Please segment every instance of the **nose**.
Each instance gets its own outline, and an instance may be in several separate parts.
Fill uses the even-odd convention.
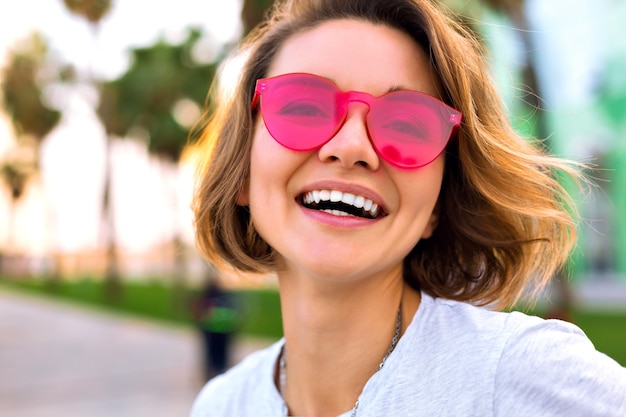
[[[358,165],[365,167],[373,171],[377,170],[380,165],[380,160],[370,140],[367,129],[365,119],[370,106],[363,103],[354,102],[349,104],[346,119],[334,137],[322,146],[318,152],[319,159],[323,162],[332,162],[341,164],[344,168],[351,168]]]

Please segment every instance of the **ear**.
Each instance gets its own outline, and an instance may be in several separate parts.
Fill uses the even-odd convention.
[[[249,180],[246,180],[238,193],[236,200],[237,205],[242,206],[248,206],[249,204]]]
[[[431,237],[434,231],[438,224],[438,215],[433,212],[430,217],[427,224],[426,225],[421,236],[421,239],[427,239]]]

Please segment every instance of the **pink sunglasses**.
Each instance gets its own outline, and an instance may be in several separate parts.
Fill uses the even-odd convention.
[[[462,114],[439,100],[422,92],[406,90],[395,91],[376,97],[364,92],[353,91],[343,92],[332,81],[316,75],[305,73],[291,73],[257,80],[252,106],[254,110],[259,104],[265,125],[272,137],[283,146],[293,151],[309,151],[319,148],[332,139],[341,128],[347,116],[349,102],[365,103],[370,108],[365,119],[369,136],[375,150],[385,161],[399,168],[414,169],[430,164],[442,153],[454,130],[460,126]]]

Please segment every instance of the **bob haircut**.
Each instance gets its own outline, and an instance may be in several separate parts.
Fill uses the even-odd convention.
[[[205,115],[201,138],[202,160],[193,204],[198,249],[206,258],[222,267],[228,266],[243,272],[273,273],[277,267],[274,250],[258,235],[251,223],[249,209],[238,205],[237,200],[249,177],[251,146],[256,115],[251,105],[256,80],[265,76],[269,66],[282,45],[294,34],[333,19],[356,19],[389,26],[407,34],[426,51],[438,80],[442,100],[463,113],[462,126],[446,147],[443,183],[437,205],[439,222],[432,236],[419,242],[406,257],[404,263],[404,280],[415,288],[434,296],[503,308],[516,302],[530,283],[537,292],[566,261],[576,237],[575,224],[570,214],[574,209],[570,198],[554,176],[563,171],[577,180],[579,174],[575,164],[548,156],[541,147],[522,138],[513,130],[489,76],[481,45],[472,34],[427,0],[285,0],[275,5],[266,21],[253,30],[235,52],[245,60],[237,82],[228,94],[218,95],[216,106]],[[211,92],[219,90],[215,82]]]

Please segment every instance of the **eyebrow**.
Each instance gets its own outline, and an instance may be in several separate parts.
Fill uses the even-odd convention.
[[[382,96],[391,93],[399,91],[411,91],[424,92],[420,90],[417,90],[404,86],[400,84],[395,84],[388,88],[386,92],[381,95]],[[325,78],[330,81],[338,88],[342,91],[339,87],[335,79],[333,78],[321,77]]]
[[[414,91],[416,91],[400,85],[395,85],[391,87],[390,87],[385,94],[387,94],[398,91],[407,90]]]
[[[416,91],[416,92],[425,94],[438,99],[439,100],[443,101],[441,98],[441,93],[439,87],[436,87],[436,95],[433,95],[423,90],[419,90],[403,86],[399,84],[396,84],[389,88],[385,94],[387,94],[398,91]]]

